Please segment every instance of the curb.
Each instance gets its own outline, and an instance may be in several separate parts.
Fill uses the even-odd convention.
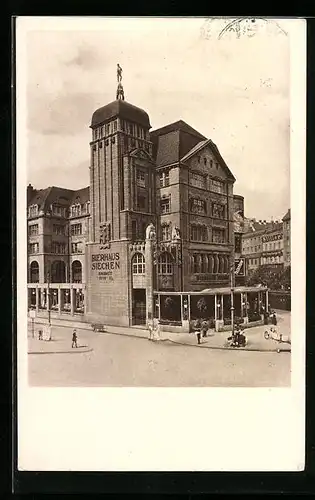
[[[187,346],[192,347],[207,349],[220,350],[226,351],[228,350],[241,352],[239,351],[258,352],[278,352],[277,349],[265,349],[251,348],[253,349],[245,348],[240,348],[225,347],[215,346],[207,346],[201,347],[201,345],[195,344],[189,344],[169,339],[166,339],[175,344]],[[291,353],[291,350],[284,350],[280,349],[280,352]]]
[[[67,354],[71,353],[72,354],[80,354],[90,352],[94,351],[93,350],[93,348],[89,348],[89,349],[79,351],[74,349],[66,351],[29,351],[28,354]]]

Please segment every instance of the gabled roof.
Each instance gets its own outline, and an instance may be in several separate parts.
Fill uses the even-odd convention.
[[[234,176],[225,162],[220,153],[217,147],[213,142],[211,139],[209,139],[201,141],[192,148],[186,155],[181,158],[181,161],[184,162],[186,161],[198,152],[205,148],[205,147],[209,147],[212,151],[218,160],[221,166],[226,170],[228,177],[234,180],[235,181],[236,180]]]
[[[28,204],[29,205],[37,204],[40,210],[45,210],[49,209],[50,205],[57,202],[65,206],[69,206],[78,196],[80,199],[80,203],[84,203],[90,199],[89,192],[90,188],[86,187],[76,191],[64,188],[54,186],[50,186],[50,187],[43,189],[33,191],[33,195]]]
[[[290,220],[291,218],[290,209],[288,209],[287,213],[285,215],[282,220],[285,221]]]

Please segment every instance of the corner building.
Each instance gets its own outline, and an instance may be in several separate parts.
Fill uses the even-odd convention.
[[[205,289],[223,287],[229,294],[231,268],[234,264],[234,208],[233,187],[235,179],[215,144],[181,120],[151,132],[150,118],[145,111],[119,99],[93,112],[91,124],[92,132],[90,178],[91,213],[91,234],[86,249],[86,316],[88,321],[128,326],[135,324],[143,324],[151,315],[167,316],[165,302],[172,292],[180,292],[173,296],[173,316],[169,321],[180,322],[183,317],[183,308],[188,308],[189,297],[184,292],[199,292]],[[153,239],[145,232],[149,224],[153,224],[155,233]],[[213,295],[213,309],[216,299]]]
[[[53,187],[33,192],[28,205],[30,214],[35,204],[50,221],[52,209],[63,226],[53,238],[65,239],[62,248],[53,248],[51,257],[47,253],[51,250],[43,248],[38,256],[29,254],[29,266],[37,266],[28,285],[32,308],[47,310],[60,317],[68,311],[87,322],[123,326],[142,325],[152,316],[158,317],[162,324],[187,331],[191,320],[201,316],[209,318],[217,329],[229,325],[231,318],[231,286],[235,287],[232,270],[236,263],[239,268],[239,249],[242,232],[244,205],[243,198],[233,194],[234,177],[214,143],[181,120],[151,132],[150,118],[145,111],[125,101],[120,83],[117,90],[117,99],[94,112],[91,120],[90,165],[90,187],[76,192]],[[236,278],[234,304],[235,316],[247,323],[249,308],[253,306],[259,318],[259,304],[268,300],[263,290],[246,290]],[[59,266],[60,283],[50,267]],[[37,201],[38,196],[45,198],[49,190],[49,202]],[[51,234],[48,227],[45,237],[48,241]],[[29,215],[28,226],[34,223]]]

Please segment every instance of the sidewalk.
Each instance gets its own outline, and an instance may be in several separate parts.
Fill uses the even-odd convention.
[[[166,341],[181,345],[185,345],[198,348],[243,350],[273,352],[278,350],[282,351],[291,352],[291,345],[284,343],[278,343],[270,339],[266,340],[264,337],[264,330],[271,328],[263,325],[246,329],[245,333],[248,341],[246,348],[231,348],[225,347],[226,340],[231,332],[214,332],[213,334],[202,339],[202,343],[198,345],[195,333],[183,333],[161,332],[161,341]],[[148,339],[148,330],[144,327],[124,327],[106,326],[106,333],[98,333],[102,335],[112,334],[144,339]],[[91,325],[87,323],[66,321],[57,319],[52,321],[52,325],[58,327],[74,328],[93,333]],[[287,318],[283,319],[279,317],[280,329],[284,326],[286,331],[289,328],[290,324]],[[68,350],[59,352],[84,352],[83,349],[89,347],[87,346],[77,349],[69,349],[69,343],[62,348]],[[48,321],[44,319],[38,319],[34,324],[44,324]],[[36,347],[38,349],[38,343],[50,344],[50,342],[38,341]],[[60,342],[60,350],[63,346]],[[53,349],[53,346],[49,347],[49,349]],[[44,352],[54,352],[53,350],[49,351]]]
[[[71,348],[71,343],[69,346],[69,339],[67,339],[54,335],[52,340],[39,340],[36,338],[28,337],[28,354],[63,354],[68,353],[77,354],[85,352],[91,352],[93,349],[84,342],[80,345],[80,341],[78,341],[78,348]]]

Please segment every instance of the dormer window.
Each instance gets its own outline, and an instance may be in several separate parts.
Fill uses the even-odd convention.
[[[36,217],[38,214],[38,205],[34,204],[35,205],[30,205],[29,210],[29,217]]]
[[[56,216],[61,216],[65,217],[65,213],[66,209],[60,205],[56,204],[53,204],[51,208],[52,210],[52,214]]]
[[[78,203],[73,205],[70,208],[70,213],[71,217],[77,217],[81,215],[81,205]]]

